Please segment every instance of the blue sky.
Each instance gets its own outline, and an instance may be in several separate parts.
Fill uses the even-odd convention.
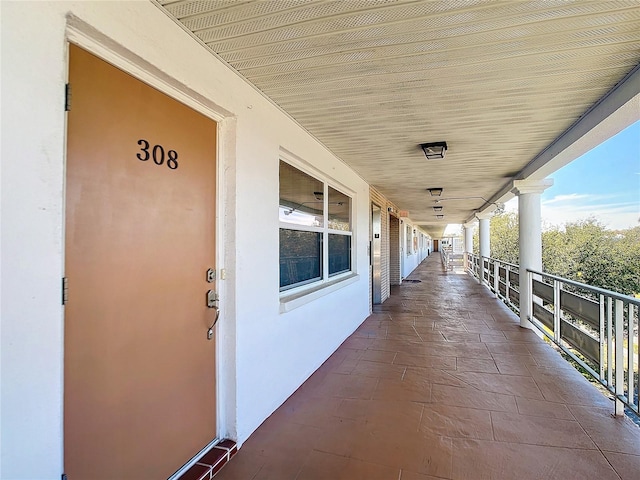
[[[554,178],[554,185],[542,194],[541,214],[546,227],[594,217],[609,229],[623,229],[640,225],[640,120],[633,124],[548,177]],[[517,198],[507,203],[507,210],[517,210]]]

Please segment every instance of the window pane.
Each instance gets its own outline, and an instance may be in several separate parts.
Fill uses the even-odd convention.
[[[301,225],[322,227],[324,223],[324,186],[322,182],[280,160],[280,191],[279,214],[280,221]]]
[[[329,194],[328,205],[328,226],[330,229],[347,231],[351,230],[350,218],[351,212],[351,198],[348,196],[330,187],[328,189]]]
[[[329,238],[328,242],[329,246],[329,276],[333,275],[351,270],[351,235],[329,234]]]
[[[412,251],[412,231],[411,226],[407,225],[406,228],[406,253],[407,255],[411,255]]]
[[[280,229],[280,287],[290,287],[298,284],[307,283],[313,280],[320,279],[322,275],[322,234],[317,232],[308,232],[284,229]]]

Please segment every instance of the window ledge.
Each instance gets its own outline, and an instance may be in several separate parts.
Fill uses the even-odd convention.
[[[358,274],[352,273],[350,275],[321,284],[305,290],[284,296],[280,297],[280,313],[285,313],[291,311],[316,299],[331,293],[356,282],[361,278]]]

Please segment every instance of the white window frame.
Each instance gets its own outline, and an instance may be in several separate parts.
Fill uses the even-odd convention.
[[[306,226],[287,222],[279,219],[279,230],[284,229],[322,233],[322,272],[321,278],[281,288],[279,292],[281,313],[287,311],[356,281],[358,277],[356,269],[357,260],[356,241],[357,234],[356,229],[356,193],[352,190],[294,156],[281,151],[278,165],[280,169],[280,161],[284,162],[323,183],[323,226]],[[329,234],[337,234],[351,237],[350,260],[351,267],[349,271],[329,275]],[[328,204],[329,200],[329,187],[349,197],[350,201],[350,231],[338,230],[329,228]]]

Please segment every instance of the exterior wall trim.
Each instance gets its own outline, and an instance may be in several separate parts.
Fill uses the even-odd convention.
[[[299,307],[338,290],[360,280],[360,274],[352,273],[347,276],[340,278],[334,280],[304,291],[280,298],[280,313],[285,313],[293,310]]]
[[[158,90],[164,93],[217,122],[221,122],[234,115],[165,74],[148,62],[115,43],[103,34],[73,15],[69,15],[67,19],[66,36],[67,41],[77,45]]]

